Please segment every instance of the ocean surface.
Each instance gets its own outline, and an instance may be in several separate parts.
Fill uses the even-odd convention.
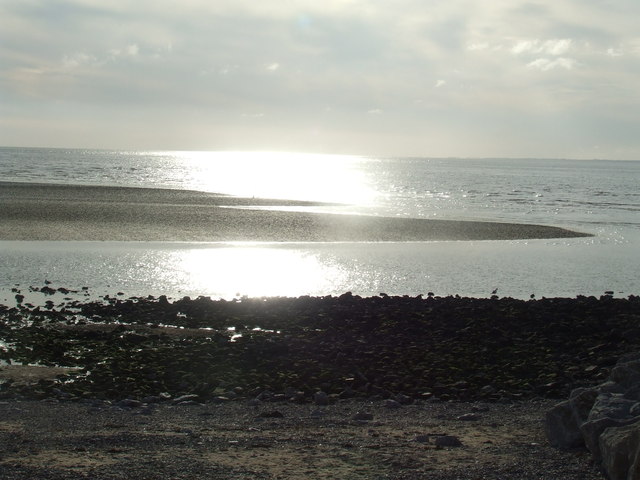
[[[248,197],[318,201],[328,205],[295,208],[308,211],[461,220],[477,220],[554,225],[595,235],[587,238],[548,240],[488,241],[291,243],[67,242],[0,241],[0,302],[13,302],[12,288],[42,287],[45,281],[92,296],[109,295],[140,296],[165,294],[172,298],[204,295],[213,297],[326,295],[350,292],[361,295],[411,295],[426,294],[489,297],[496,288],[498,295],[520,298],[601,295],[610,290],[617,296],[640,295],[640,161],[521,159],[473,159],[385,158],[254,152],[172,152],[21,148],[0,148],[0,181],[16,182],[149,187],[206,191]],[[37,292],[30,292],[32,302],[44,301]]]

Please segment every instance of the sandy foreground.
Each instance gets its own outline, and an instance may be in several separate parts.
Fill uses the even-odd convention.
[[[202,192],[157,189],[8,183],[0,183],[0,240],[89,240],[112,241],[416,241],[443,240],[494,240],[574,237],[590,235],[550,226],[468,221],[456,221],[325,214],[264,209],[270,207],[310,207],[312,203],[232,197]]]
[[[189,405],[152,404],[129,408],[88,401],[84,403],[10,400],[0,402],[0,477],[4,479],[165,479],[547,479],[603,479],[585,451],[561,452],[548,446],[544,437],[541,419],[553,400],[534,400],[510,404],[421,401],[391,409],[381,400],[348,400],[325,406],[284,402],[231,401],[223,404]],[[456,437],[462,446],[437,446],[445,435]],[[370,420],[356,420],[358,411],[370,414]]]

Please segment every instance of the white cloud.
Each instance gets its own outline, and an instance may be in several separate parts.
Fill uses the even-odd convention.
[[[479,51],[486,50],[490,48],[490,44],[486,42],[482,42],[478,43],[472,43],[467,46],[468,51]]]
[[[137,44],[133,44],[126,46],[124,52],[125,50],[126,55],[131,56],[137,56],[139,52],[139,48]]]
[[[435,88],[439,88],[445,86],[447,82],[444,80],[440,79],[436,81]]]
[[[561,57],[552,60],[547,58],[539,58],[527,64],[527,67],[532,68],[538,69],[542,71],[547,71],[552,70],[558,68],[562,68],[567,70],[571,70],[575,68],[577,64],[575,59]]]
[[[64,55],[62,62],[64,68],[69,68],[71,69],[90,64],[95,64],[99,63],[95,56],[84,53],[79,52],[74,54]]]
[[[515,55],[528,54],[543,54],[555,56],[563,55],[570,50],[572,43],[572,39],[555,39],[543,41],[536,39],[534,40],[524,40],[520,41],[513,46],[511,50]]]
[[[131,57],[137,57],[140,51],[139,45],[135,44],[129,44],[122,48],[114,49],[110,49],[109,54],[112,59]]]
[[[276,62],[270,64],[265,67],[267,71],[273,72],[277,71],[280,67],[280,64]]]

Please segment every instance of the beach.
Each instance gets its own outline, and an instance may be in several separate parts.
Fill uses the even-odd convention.
[[[321,480],[331,478],[350,480],[428,480],[478,479],[595,480],[603,478],[584,451],[562,452],[549,447],[543,435],[540,419],[552,404],[549,400],[514,404],[421,402],[389,409],[382,401],[344,401],[321,407],[280,402],[251,403],[244,401],[202,405],[158,405],[130,407],[91,402],[71,403],[20,401],[0,402],[0,444],[4,455],[0,463],[0,475],[6,480],[91,478],[96,479],[240,479]],[[459,447],[437,447],[437,439],[445,435],[460,439]],[[372,420],[355,420],[356,413],[366,411]]]
[[[596,479],[603,478],[585,450],[561,451],[550,448],[544,435],[543,414],[575,388],[604,382],[620,355],[639,350],[638,297],[523,300],[384,296],[365,298],[346,294],[339,297],[248,299],[233,301],[186,298],[172,302],[164,298],[108,298],[94,302],[71,301],[61,307],[2,306],[3,357],[13,363],[0,368],[0,441],[5,452],[0,462],[0,473],[6,479],[91,477],[96,479],[193,478],[291,479],[300,478],[391,479]]]
[[[448,240],[503,240],[582,237],[591,235],[552,226],[528,224],[422,219],[357,215],[345,215],[278,210],[277,207],[302,208],[323,205],[315,203],[234,197],[194,191],[162,189],[36,184],[2,183],[0,190],[0,240],[34,240],[137,241],[184,241],[205,242],[250,241],[281,242],[334,242],[343,241],[398,242]]]
[[[0,365],[0,477],[9,479],[46,478],[142,479],[151,478],[325,479],[538,479],[595,480],[603,477],[585,450],[561,451],[551,448],[545,439],[542,420],[546,411],[574,388],[602,382],[620,355],[640,348],[636,299],[596,298],[521,300],[494,297],[481,299],[426,295],[362,297],[348,293],[339,296],[231,299],[103,296],[83,300],[86,290],[47,283],[27,290],[55,300],[36,307],[20,299],[28,286],[15,286],[16,304],[0,306],[0,352],[6,364]],[[545,225],[313,213],[303,210],[324,206],[317,203],[236,197],[195,191],[122,187],[3,183],[0,189],[0,240],[187,242],[416,242],[440,240],[508,240],[581,237],[582,233]]]

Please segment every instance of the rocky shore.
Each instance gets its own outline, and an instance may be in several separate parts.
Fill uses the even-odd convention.
[[[5,363],[0,369],[0,436],[4,453],[0,466],[1,478],[149,478],[149,471],[159,472],[154,478],[354,478],[441,479],[458,478],[579,479],[604,478],[584,449],[565,452],[554,450],[545,439],[542,420],[547,410],[577,387],[589,388],[606,380],[620,355],[640,349],[640,298],[587,297],[532,300],[378,296],[364,299],[347,293],[338,297],[264,298],[231,300],[106,297],[89,303],[75,300],[43,308],[21,304],[0,307],[0,351]]]
[[[560,453],[546,443],[542,423],[544,412],[577,387],[589,388],[606,380],[621,355],[640,350],[640,296],[534,300],[380,296],[363,299],[348,293],[338,297],[250,298],[231,300],[106,297],[94,302],[71,301],[42,308],[21,304],[0,307],[0,353],[7,364],[0,368],[0,435],[7,455],[0,462],[2,478],[78,478],[73,472],[93,478],[145,478],[144,467],[165,472],[161,478],[390,478],[404,479],[425,478],[603,478],[584,450]]]
[[[205,297],[169,301],[166,297],[121,299],[115,296],[85,303],[77,300],[44,308],[21,305],[0,308],[0,337],[6,345],[0,354],[8,362],[72,368],[64,380],[24,386],[5,384],[0,394],[50,399],[58,391],[71,398],[136,399],[165,394],[173,398],[190,393],[202,401],[226,398],[276,395],[308,402],[316,391],[324,391],[330,398],[372,397],[389,398],[399,394],[416,399],[500,401],[536,397],[559,398],[567,396],[572,389],[601,382],[621,355],[640,347],[640,296],[618,299],[611,296],[522,300],[495,297],[490,299],[380,296],[363,298],[346,293],[340,296],[285,298],[247,298],[215,301]]]

